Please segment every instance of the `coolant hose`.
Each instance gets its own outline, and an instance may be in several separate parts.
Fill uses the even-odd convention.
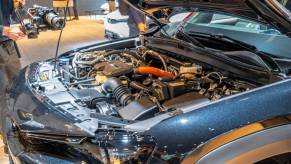
[[[113,95],[119,103],[123,106],[125,106],[131,102],[132,96],[132,95],[129,90],[125,85],[123,85],[120,79],[113,77],[108,79],[107,79],[105,83],[103,85],[103,89],[108,93],[112,93]]]
[[[175,77],[171,72],[165,71],[158,68],[147,66],[141,66],[143,67],[139,67],[136,69],[136,73],[141,74],[151,74],[158,77],[165,77],[169,78],[174,79]]]

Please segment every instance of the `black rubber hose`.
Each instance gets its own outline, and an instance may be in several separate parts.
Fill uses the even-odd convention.
[[[148,55],[156,56],[162,63],[165,71],[169,71],[168,70],[167,64],[164,58],[159,54],[155,52],[150,50],[151,51],[146,51],[144,55],[143,56],[144,58]]]
[[[130,55],[139,60],[140,60],[144,61],[141,55],[139,55],[136,51],[132,51],[132,50],[127,49],[125,50],[124,51],[124,52]]]
[[[113,95],[119,103],[123,106],[125,106],[131,102],[132,96],[127,86],[123,85],[119,78],[111,77],[113,78],[109,78],[103,85],[103,89],[108,93],[112,93]]]
[[[130,83],[130,87],[135,88],[133,89],[140,90],[149,91],[149,89],[144,85],[140,83],[133,81],[131,82]]]

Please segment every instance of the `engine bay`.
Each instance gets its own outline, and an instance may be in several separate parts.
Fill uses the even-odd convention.
[[[121,118],[127,120],[142,120],[153,117],[164,112],[176,110],[180,108],[195,104],[207,103],[218,100],[222,98],[249,90],[256,87],[256,85],[242,80],[228,77],[221,71],[213,68],[209,65],[203,65],[197,62],[186,59],[182,59],[174,58],[157,51],[142,46],[131,49],[80,52],[75,52],[68,57],[59,58],[59,62],[56,68],[50,62],[40,63],[37,80],[33,85],[39,92],[46,96],[59,107],[66,110],[66,112],[84,120],[89,117],[93,113]]]

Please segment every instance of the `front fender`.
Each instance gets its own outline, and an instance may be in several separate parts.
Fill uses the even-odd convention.
[[[228,132],[217,137],[213,139],[202,145],[193,151],[184,159],[182,163],[205,163],[205,160],[212,160],[218,156],[220,156],[219,160],[224,160],[234,158],[230,161],[234,162],[239,159],[246,158],[248,152],[257,150],[259,151],[263,151],[262,147],[266,145],[270,145],[273,143],[278,143],[282,142],[286,143],[287,139],[289,144],[291,141],[291,135],[290,131],[286,131],[287,128],[291,129],[291,115],[284,115],[286,116],[275,117],[264,121],[253,123],[232,131]],[[274,151],[274,146],[272,151],[260,156],[267,156],[268,157],[273,156],[280,154],[286,153],[286,151],[291,151],[291,148],[285,150],[282,145],[281,145],[278,151]],[[285,129],[286,135],[284,135],[282,131],[274,130],[277,133],[279,133],[277,137],[271,137],[272,133],[268,132],[268,130],[276,128],[277,127],[281,127]],[[245,141],[240,142],[238,146],[234,146],[234,142],[245,139]],[[259,152],[252,152],[256,153],[256,157],[259,158],[258,156]],[[241,144],[241,142],[246,142],[249,144]],[[222,151],[224,155],[220,154]],[[267,152],[265,148],[264,152]],[[247,164],[246,159],[244,160]],[[254,161],[250,162],[253,163]]]
[[[275,83],[239,94],[221,99],[217,101],[206,104],[190,109],[186,112],[177,116],[166,119],[148,129],[143,133],[145,133],[158,139],[158,147],[168,154],[177,154],[184,155],[192,150],[216,137],[234,130],[257,122],[280,116],[291,114],[291,102],[289,99],[291,92],[290,86],[291,84],[291,79]]]

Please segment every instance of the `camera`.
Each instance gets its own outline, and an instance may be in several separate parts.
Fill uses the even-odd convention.
[[[25,24],[23,28],[24,28],[25,32],[27,35],[29,39],[37,38],[39,33],[39,32],[49,30],[60,30],[64,28],[65,26],[65,21],[63,18],[59,17],[59,14],[53,9],[46,7],[35,5],[33,7],[28,9],[28,15],[30,16],[29,21],[30,19],[30,23]]]

